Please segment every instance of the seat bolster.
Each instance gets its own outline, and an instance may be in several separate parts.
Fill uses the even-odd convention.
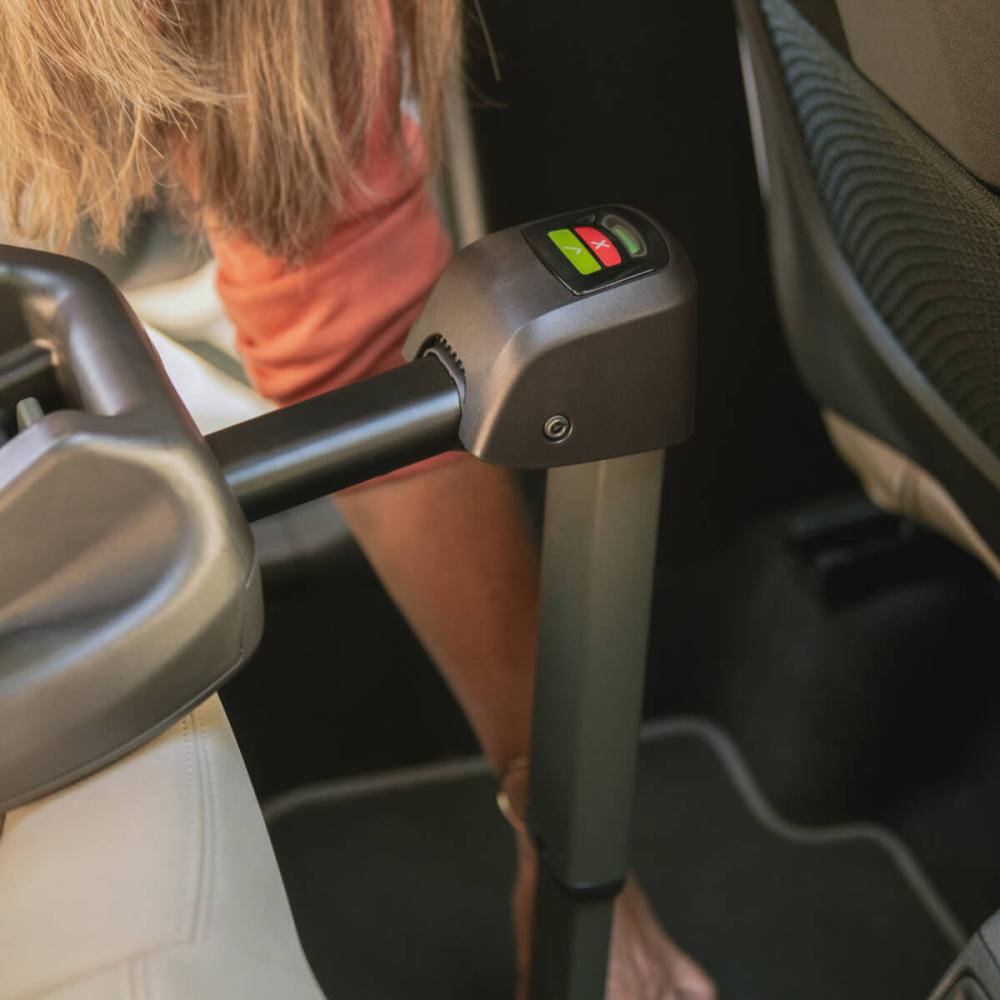
[[[302,952],[269,838],[248,775],[219,699],[213,697],[182,721],[138,751],[89,778],[9,814],[0,836],[0,1000],[29,997],[87,1000],[126,998],[287,998],[316,1000],[322,996]]]
[[[884,509],[908,518],[945,536],[981,560],[996,577],[1000,580],[1000,558],[987,544],[943,485],[927,471],[896,450],[831,410],[825,409],[823,418],[832,443],[846,464],[855,472],[873,503]]]

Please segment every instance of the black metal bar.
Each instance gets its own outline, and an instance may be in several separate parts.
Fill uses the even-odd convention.
[[[642,701],[664,452],[653,452],[549,471],[543,542],[539,644],[532,733],[528,825],[539,851],[540,868],[532,951],[531,1000],[603,1000],[612,907],[628,868],[628,841]]]
[[[461,416],[461,397],[452,376],[436,357],[424,357],[391,371],[210,434],[206,438],[248,520],[255,520],[364,481],[443,452],[459,448],[458,427]]]

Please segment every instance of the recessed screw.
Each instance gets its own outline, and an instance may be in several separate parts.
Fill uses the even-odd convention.
[[[545,422],[543,430],[545,437],[550,441],[554,443],[559,443],[565,441],[570,435],[572,431],[572,422],[568,417],[562,414],[556,414],[549,417]]]

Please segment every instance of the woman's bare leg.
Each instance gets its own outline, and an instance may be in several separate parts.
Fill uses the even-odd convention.
[[[538,592],[538,559],[528,531],[518,486],[507,472],[464,457],[432,470],[338,495],[337,502],[373,568],[456,695],[495,773],[511,760],[528,753]]]
[[[379,577],[455,693],[495,773],[500,774],[510,761],[528,755],[537,625],[539,567],[516,484],[510,473],[465,457],[438,468],[340,495],[337,502]],[[634,879],[630,879],[615,908],[608,996],[614,1000],[710,1000],[715,992],[706,975],[665,936]],[[530,843],[518,836],[518,876],[512,898],[521,984],[529,961],[531,908],[536,862]]]

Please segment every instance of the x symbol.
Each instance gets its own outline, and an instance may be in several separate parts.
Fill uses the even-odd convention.
[[[610,245],[606,239],[603,239],[599,241],[590,240],[591,246],[595,249],[610,248]]]

